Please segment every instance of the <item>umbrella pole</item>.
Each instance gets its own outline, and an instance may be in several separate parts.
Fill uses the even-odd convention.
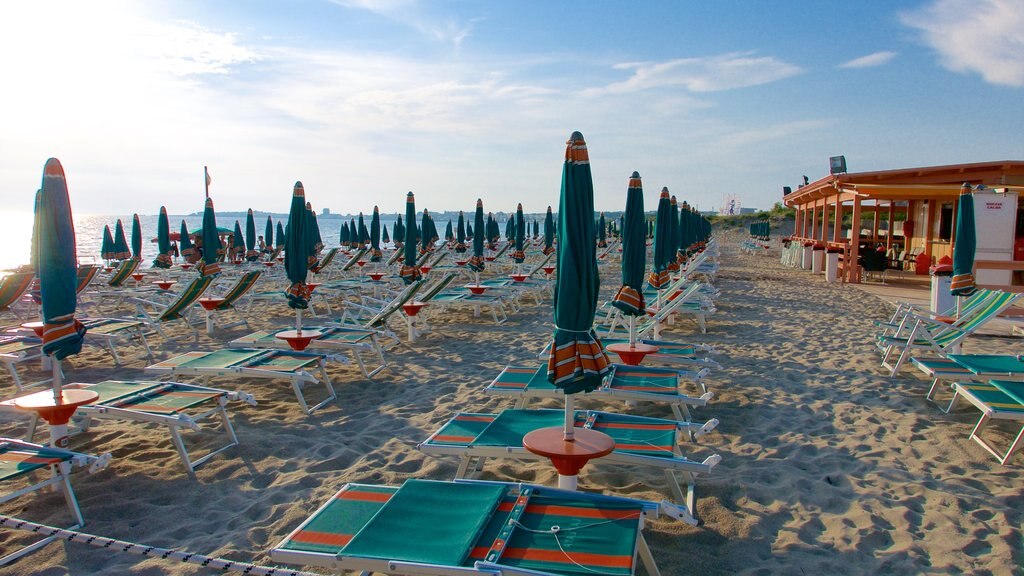
[[[636,316],[630,315],[628,319],[629,323],[629,342],[630,348],[636,348]]]
[[[302,320],[302,312],[301,308],[296,308],[295,329],[298,334],[301,334],[302,328],[301,330]]]
[[[61,361],[55,357],[51,357],[52,377],[52,386],[54,403],[58,406],[63,403],[62,390],[62,378]],[[66,448],[68,444],[67,433],[68,427],[66,422],[62,424],[51,423],[49,426],[50,440],[50,446],[57,447]]]

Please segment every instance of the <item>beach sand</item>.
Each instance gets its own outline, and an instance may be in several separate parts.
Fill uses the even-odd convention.
[[[711,476],[698,481],[698,528],[667,520],[651,522],[646,535],[663,574],[940,573],[1005,574],[1020,572],[1024,556],[1020,533],[1024,495],[1020,455],[1003,467],[967,438],[979,413],[970,408],[948,416],[924,398],[929,384],[909,367],[892,381],[879,370],[872,321],[887,318],[892,306],[855,286],[826,286],[822,277],[779,266],[777,249],[770,257],[740,254],[736,237],[725,237],[717,286],[722,290],[704,336],[686,319],[667,330],[664,339],[715,344],[722,367],[711,375],[708,386],[716,395],[709,407],[694,410],[694,419],[720,418],[719,428],[685,450],[696,461],[718,452],[723,458]],[[346,482],[399,483],[409,478],[452,479],[458,461],[421,454],[415,446],[458,410],[493,411],[512,406],[509,400],[484,395],[482,389],[506,364],[534,364],[551,331],[549,299],[542,305],[528,304],[501,327],[462,311],[432,321],[432,331],[413,344],[403,343],[388,354],[392,367],[368,382],[351,366],[330,367],[339,401],[308,417],[301,413],[288,384],[219,379],[211,385],[253,392],[261,403],[256,407],[233,405],[232,417],[241,445],[211,460],[189,480],[163,430],[101,422],[90,434],[72,439],[75,450],[113,453],[109,468],[94,475],[76,474],[73,481],[91,534],[271,565],[268,551]],[[205,574],[207,570],[70,543],[56,543],[4,570],[5,574]],[[661,471],[591,464],[581,475],[580,488],[655,500],[671,498]],[[115,371],[106,356],[89,348],[71,363],[70,380],[142,378],[142,360]],[[550,464],[491,461],[483,478],[554,484],[556,476]],[[60,495],[42,494],[2,506],[1,512],[54,523],[65,522]],[[1020,350],[1017,339],[977,338],[967,342],[967,352]],[[618,270],[605,270],[602,296],[618,288]],[[670,418],[667,407],[640,405],[633,413]],[[0,419],[0,434],[18,434],[18,421]],[[625,412],[626,406],[586,401],[581,405]],[[11,531],[0,530],[0,551],[10,548]],[[262,318],[260,325],[284,325],[290,317]],[[13,388],[6,378],[0,384],[8,396]],[[162,358],[190,346],[162,350]],[[215,343],[204,339],[198,349],[210,349]]]

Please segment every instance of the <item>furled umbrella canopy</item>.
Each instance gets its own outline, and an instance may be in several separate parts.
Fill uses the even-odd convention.
[[[131,248],[132,258],[141,262],[142,242],[142,233],[140,220],[138,214],[133,214],[131,234]]]
[[[386,225],[380,224],[382,238],[381,242],[385,245],[391,241],[388,233]]]
[[[241,227],[240,223],[237,219],[234,224],[231,245],[231,252],[229,256],[231,260],[237,260],[244,256],[246,249],[245,237]]]
[[[119,218],[116,223],[114,237],[114,259],[119,260],[125,260],[131,257],[128,244],[125,235],[124,227],[121,220]]]
[[[551,206],[548,206],[546,213],[544,227],[544,246],[543,253],[546,255],[554,251],[553,243],[554,241],[554,221]]]
[[[414,194],[410,191],[407,195],[404,252],[404,261],[399,273],[401,277],[406,284],[411,284],[416,281],[421,277],[421,271],[416,267],[417,259],[416,222],[416,214]]]
[[[300,310],[306,309],[311,292],[306,284],[306,279],[312,259],[316,260],[311,251],[312,245],[310,235],[312,221],[310,217],[311,209],[305,201],[303,184],[298,180],[294,185],[287,226],[285,244],[285,263],[286,274],[290,284],[286,291],[289,307],[295,310],[298,316]]]
[[[455,233],[455,241],[456,239],[455,250],[458,253],[462,253],[466,252],[467,248],[465,243],[466,239],[466,231],[464,213],[460,210],[458,215]]]
[[[596,260],[593,199],[593,186],[587,146],[581,133],[575,131],[567,142],[561,185],[559,219],[559,241],[557,249],[557,273],[554,300],[554,335],[548,362],[547,379],[567,394],[592,391],[601,385],[602,379],[609,369],[609,360],[592,327],[597,306],[600,284]]]
[[[105,260],[111,260],[115,259],[114,242],[109,225],[105,225],[104,228],[101,244],[101,258]]]
[[[396,248],[401,249],[404,244],[404,240],[406,236],[406,232],[405,227],[402,222],[401,218],[397,218],[393,228],[393,238]]]
[[[432,234],[429,211],[424,209],[421,220],[421,237],[422,245],[420,249],[420,255],[425,254],[433,249]]]
[[[669,227],[669,237],[670,249],[669,260],[666,266],[670,273],[679,269],[679,261],[677,255],[680,242],[679,233],[680,229],[679,224],[679,211],[676,197],[670,195],[670,210],[668,223]]]
[[[366,228],[364,220],[363,213],[359,212],[357,220],[357,238],[360,246],[364,246],[369,239],[369,234]]]
[[[605,217],[603,212],[601,212],[598,219],[597,228],[597,246],[602,248],[607,247],[606,226],[606,222]]]
[[[247,210],[245,236],[245,258],[249,261],[255,261],[259,255],[257,248],[256,239],[257,234],[254,216],[252,209],[251,208]]]
[[[476,273],[482,272],[485,268],[484,249],[484,231],[485,229],[482,200],[478,199],[476,205],[474,220],[474,225],[475,229],[478,233],[473,235],[473,256],[467,261],[467,266]]]
[[[522,204],[518,204],[515,216],[514,235],[515,247],[514,245],[513,260],[518,264],[525,262],[525,254],[524,249],[526,228],[523,211]]]
[[[678,254],[677,258],[681,263],[685,262],[689,249],[693,242],[695,236],[693,228],[693,223],[692,214],[686,201],[684,201],[681,206],[679,218],[679,241]]]
[[[445,241],[450,242],[454,241],[455,237],[454,228],[452,222],[449,220],[447,223],[445,231]]]
[[[307,234],[309,237],[309,241],[312,248],[312,255],[314,256],[320,252],[324,246],[319,228],[318,221],[314,210],[309,202],[307,202],[306,207],[309,219]]]
[[[158,254],[152,265],[158,268],[170,268],[172,264],[172,259],[170,253],[170,236],[168,215],[164,206],[161,206],[157,224],[157,232]]]
[[[279,220],[276,224],[276,228],[275,247],[282,247],[286,246],[286,236],[283,223]]]
[[[370,237],[371,251],[370,262],[379,262],[382,260],[381,241],[381,229],[379,211],[378,207],[374,205],[373,213],[371,219],[369,235]]]
[[[648,280],[651,286],[658,290],[665,288],[669,281],[668,263],[674,256],[675,250],[672,242],[670,221],[671,215],[670,197],[667,188],[663,188],[659,198],[654,235],[654,254],[653,269]]]
[[[183,219],[181,222],[179,236],[179,249],[181,257],[185,259],[186,262],[194,264],[198,259],[196,250],[192,243],[187,227],[186,223]]]
[[[263,251],[270,254],[273,250],[272,248],[274,245],[274,233],[275,229],[271,218],[268,214],[264,234],[264,246]]]
[[[218,251],[220,247],[214,207],[212,199],[207,197],[205,201],[202,234],[202,251],[203,261],[200,272],[204,276],[209,276],[220,272],[220,267],[218,263]]]
[[[976,234],[974,212],[974,198],[970,184],[964,183],[959,196],[953,259],[953,275],[951,283],[951,293],[956,296],[971,296],[976,290],[976,284],[973,270],[976,248]]]
[[[624,229],[622,233],[622,244],[623,252],[621,266],[621,275],[622,285],[611,304],[628,316],[643,316],[646,310],[643,294],[643,288],[646,254],[642,181],[638,172],[634,171],[629,179],[624,217]]]
[[[349,221],[349,235],[348,237],[349,247],[353,249],[357,249],[360,247],[359,238],[359,230],[356,224],[356,220],[354,218]]]
[[[339,236],[339,242],[342,247],[347,247],[349,242],[350,232],[349,227],[347,222],[343,222],[340,229]]]
[[[473,228],[467,221],[466,226],[466,238],[472,240],[474,237],[474,233]]]

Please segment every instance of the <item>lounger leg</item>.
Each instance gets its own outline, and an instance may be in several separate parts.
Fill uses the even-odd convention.
[[[191,477],[195,479],[194,467],[190,459],[179,430],[176,426],[168,425],[168,429],[170,434],[172,443],[178,452],[187,474]]]
[[[473,462],[474,458],[468,455],[464,455],[461,460],[455,475],[455,479],[462,479],[467,477],[467,474]]]
[[[637,534],[637,546],[638,554],[649,576],[661,576],[660,572],[648,545],[641,532]]]

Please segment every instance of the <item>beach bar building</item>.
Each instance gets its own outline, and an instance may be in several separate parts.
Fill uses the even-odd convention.
[[[975,188],[982,184],[986,189],[975,197],[975,211],[979,234],[976,268],[979,284],[1005,288],[1023,275],[1013,271],[1024,271],[1024,203],[1017,203],[1018,193],[1024,189],[1024,160],[987,162],[852,173],[841,171],[830,174],[784,195],[784,204],[796,210],[793,240],[814,250],[814,258],[824,259],[827,252],[838,254],[838,280],[859,283],[867,266],[876,266],[877,258],[869,265],[863,257],[868,250],[884,253],[883,266],[903,266],[918,271],[945,256],[952,256],[958,197],[964,182]]]

